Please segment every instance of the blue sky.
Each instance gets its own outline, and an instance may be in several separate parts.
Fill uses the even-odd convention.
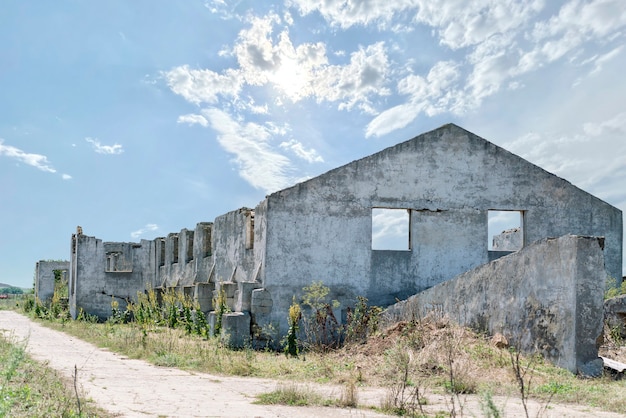
[[[626,47],[626,4],[621,0],[555,1],[471,0],[362,0],[288,0],[276,2],[209,0],[60,1],[6,0],[0,10],[0,250],[0,281],[29,288],[37,259],[69,259],[70,236],[80,224],[85,233],[109,241],[135,241],[163,236],[243,206],[254,207],[265,195],[450,122],[459,125],[523,157],[626,211]]]

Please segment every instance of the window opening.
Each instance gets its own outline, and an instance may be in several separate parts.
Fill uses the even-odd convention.
[[[203,229],[204,234],[203,235],[202,247],[203,249],[203,257],[207,257],[211,255],[211,234],[212,230],[210,226],[205,226]]]
[[[248,213],[246,221],[246,249],[252,249],[254,245],[254,211],[252,211]]]
[[[172,249],[173,251],[172,264],[177,263],[178,263],[179,259],[179,237],[177,236],[173,236],[172,239]]]
[[[372,250],[386,250],[407,251],[411,250],[411,246],[410,209],[372,208]]]
[[[188,231],[187,234],[187,252],[186,261],[188,262],[192,260],[194,258],[193,253],[194,247],[193,249],[194,237],[194,232],[192,231]]]
[[[159,241],[160,249],[160,253],[159,266],[164,266],[165,264],[165,258],[166,250],[165,239],[160,239]]]
[[[524,246],[523,219],[523,211],[506,211],[490,210],[488,213],[488,251],[518,251]]]
[[[124,253],[116,251],[114,252],[106,252],[106,263],[105,272],[132,272],[132,266],[130,261],[125,259]]]

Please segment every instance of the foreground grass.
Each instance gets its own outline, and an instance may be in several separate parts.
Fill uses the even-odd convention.
[[[370,338],[367,344],[353,345],[327,353],[308,353],[294,359],[272,351],[232,350],[223,347],[217,339],[185,335],[181,330],[157,327],[149,330],[130,324],[96,324],[77,321],[61,322],[42,321],[48,326],[132,358],[143,359],[158,365],[226,375],[250,376],[279,379],[292,382],[310,382],[334,384],[345,386],[352,381],[357,387],[368,386],[388,387],[390,392],[413,388],[440,393],[470,394],[514,397],[519,398],[520,393],[512,367],[509,350],[496,348],[486,339],[466,329],[451,325],[427,324],[422,326],[406,325]],[[581,379],[564,370],[544,362],[539,358],[521,358],[522,365],[527,371],[527,397],[546,403],[571,403],[596,407],[608,411],[626,414],[626,380],[615,381],[609,376],[597,379]],[[287,397],[282,403],[298,404],[297,396],[279,388],[261,401],[271,403]],[[308,390],[308,404],[328,404],[328,400],[314,398]]]
[[[276,404],[294,406],[331,406],[337,403],[333,400],[324,398],[324,397],[313,390],[304,386],[292,385],[283,385],[271,392],[265,393],[258,396],[258,400],[254,403],[263,404]]]
[[[0,299],[0,310],[16,310],[18,307],[21,300],[21,298],[12,298],[10,299]]]
[[[111,415],[98,408],[92,403],[81,398],[79,409],[76,394],[71,383],[63,380],[55,371],[30,359],[25,352],[25,342],[12,342],[0,337],[0,417],[110,417]]]

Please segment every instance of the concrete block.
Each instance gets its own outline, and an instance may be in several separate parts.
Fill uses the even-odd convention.
[[[247,344],[249,344],[251,335],[250,332],[250,314],[246,312],[229,312],[222,315],[222,322],[221,337],[225,344],[234,348],[242,348]]]
[[[194,300],[200,305],[200,310],[204,312],[210,312],[213,308],[212,304],[213,298],[213,292],[215,288],[215,283],[196,283],[194,291]]]
[[[212,311],[208,313],[207,317],[207,321],[209,328],[209,335],[214,335],[215,333],[215,328],[216,320],[217,316],[215,311]]]
[[[253,315],[266,314],[270,314],[272,310],[273,305],[273,301],[270,292],[265,289],[254,289],[251,293],[251,297],[250,310]]]
[[[219,284],[219,288],[224,290],[225,293],[227,298],[234,298],[238,285],[236,282],[223,282]]]
[[[253,290],[261,286],[261,284],[257,282],[238,282],[238,288],[236,294],[236,302],[235,311],[243,312],[244,311],[251,311],[251,297]]]

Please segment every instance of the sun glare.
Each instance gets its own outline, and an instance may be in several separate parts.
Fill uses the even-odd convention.
[[[273,82],[278,87],[290,98],[295,101],[304,95],[303,89],[306,83],[306,76],[305,71],[298,64],[297,60],[289,58],[283,58],[280,66],[274,74]]]

